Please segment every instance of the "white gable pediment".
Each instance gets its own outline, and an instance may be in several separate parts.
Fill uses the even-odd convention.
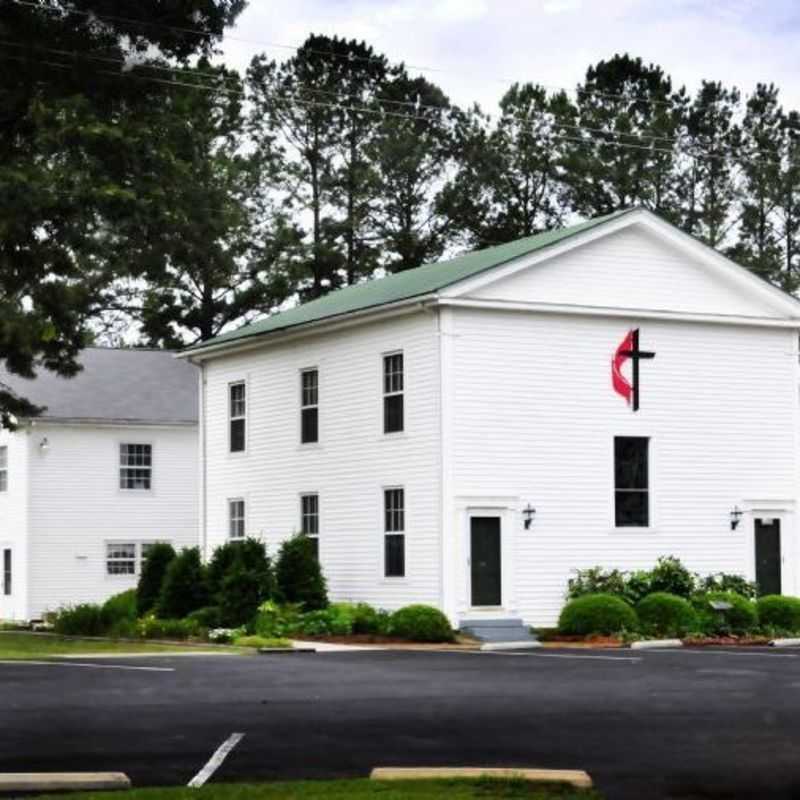
[[[601,227],[588,236],[578,235],[561,246],[527,256],[451,288],[446,296],[467,300],[524,303],[669,313],[761,318],[783,320],[800,318],[800,303],[646,211],[640,211],[623,218],[617,224]]]

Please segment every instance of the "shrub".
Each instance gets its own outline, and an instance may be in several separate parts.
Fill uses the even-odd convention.
[[[238,547],[222,578],[219,590],[215,597],[221,613],[222,624],[226,626],[238,626],[248,623],[254,618],[260,604],[271,596],[273,589],[272,569],[263,544],[254,540],[248,540],[251,545],[245,542],[237,543]]]
[[[142,566],[141,572],[137,587],[137,616],[143,616],[155,608],[157,603],[167,568],[176,555],[172,545],[168,543],[154,543],[150,548]]]
[[[353,605],[345,603],[331,605],[327,608],[303,614],[298,623],[298,632],[309,635],[334,635],[341,636],[351,634],[355,614]]]
[[[207,582],[209,593],[212,598],[217,598],[223,588],[223,582],[225,577],[233,567],[235,561],[241,559],[249,566],[256,568],[263,573],[262,578],[261,592],[263,596],[262,602],[272,596],[274,592],[274,577],[270,560],[267,554],[265,544],[251,537],[241,540],[231,540],[215,549],[207,568]]]
[[[112,596],[108,598],[102,607],[102,612],[106,628],[112,628],[117,622],[130,621],[135,621],[137,617],[137,593],[136,589],[131,589]]]
[[[681,636],[697,628],[697,615],[691,604],[683,598],[664,592],[656,592],[648,595],[637,604],[636,611],[642,629],[649,634],[661,636]]]
[[[699,579],[697,589],[698,593],[725,592],[733,592],[749,599],[756,599],[758,592],[757,585],[740,575],[723,573],[718,573]]]
[[[157,618],[151,614],[140,619],[137,624],[139,636],[150,639],[186,639],[192,637],[201,637],[205,635],[206,630],[194,620],[182,619]]]
[[[715,635],[724,635],[729,633],[740,634],[746,633],[756,628],[758,621],[756,605],[746,598],[733,592],[712,592],[693,597],[692,603],[697,612],[700,629],[705,633]],[[733,608],[723,612],[716,611],[710,606],[711,601],[729,603]]]
[[[157,603],[156,610],[158,617],[179,619],[208,604],[208,596],[205,571],[201,561],[199,547],[183,549],[168,565]]]
[[[186,618],[187,620],[195,623],[202,628],[211,629],[222,627],[220,608],[213,606],[206,606],[190,613]]]
[[[695,593],[696,577],[674,556],[659,557],[656,564],[649,574],[649,593],[668,593],[683,598],[688,599]]]
[[[271,600],[260,604],[253,628],[256,634],[269,638],[290,636],[299,633],[301,622],[300,606],[294,605],[279,605]]]
[[[292,646],[290,640],[279,638],[269,638],[256,635],[249,635],[236,637],[233,641],[234,645],[240,647],[269,648],[288,648]]]
[[[353,607],[352,630],[353,634],[371,634],[384,635],[388,633],[391,622],[391,615],[387,612],[383,610],[378,610],[365,603],[358,603]]]
[[[800,631],[800,598],[775,595],[767,595],[758,599],[756,604],[759,621],[761,625],[790,632]]]
[[[282,602],[301,604],[306,611],[320,610],[328,605],[326,584],[311,539],[300,533],[284,541],[279,552],[276,568],[277,589]]]
[[[427,605],[415,604],[403,607],[392,614],[390,624],[390,631],[392,635],[412,641],[427,642],[449,642],[454,640],[454,633],[446,616],[436,608]]]
[[[70,607],[66,607],[58,611],[53,622],[53,628],[56,633],[67,635],[102,636],[106,631],[107,627],[102,607],[96,604],[85,603]]]
[[[561,612],[559,619],[559,629],[561,633],[575,635],[602,634],[615,634],[624,631],[631,631],[637,629],[637,618],[634,609],[621,598],[609,594],[593,594],[580,597],[567,603]]]
[[[115,639],[121,638],[134,639],[140,636],[138,624],[136,619],[125,618],[119,619],[113,623],[107,631],[107,635]]]
[[[583,596],[602,593],[621,597],[625,594],[626,575],[618,569],[606,570],[599,566],[589,568],[576,571],[576,577],[568,580],[568,599],[575,599]]]

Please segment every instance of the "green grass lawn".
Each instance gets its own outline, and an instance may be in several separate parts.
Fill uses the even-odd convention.
[[[93,640],[44,635],[22,632],[1,632],[0,637],[0,660],[34,660],[65,655],[116,653],[151,653],[155,654],[167,652],[202,652],[202,647],[142,642],[103,640]],[[237,648],[227,648],[213,647],[214,652],[224,648],[232,652],[250,652]]]
[[[352,780],[284,782],[249,784],[210,784],[198,789],[185,787],[145,789],[135,789],[124,792],[70,793],[70,800],[145,800],[361,800],[365,798],[378,798],[382,800],[434,800],[445,797],[449,800],[491,800],[495,798],[538,800],[603,800],[595,790],[581,790],[560,786],[543,786],[520,780],[479,779],[467,780],[376,781],[360,779]]]

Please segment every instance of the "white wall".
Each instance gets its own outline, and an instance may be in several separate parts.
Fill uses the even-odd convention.
[[[450,402],[454,412],[450,426],[452,490],[448,531],[462,546],[447,577],[456,588],[458,611],[466,610],[465,521],[456,509],[493,496],[509,497],[511,542],[516,609],[529,624],[554,624],[571,570],[597,564],[625,569],[650,567],[659,555],[676,555],[698,572],[730,571],[753,575],[752,518],[746,518],[735,533],[730,530],[729,511],[757,497],[769,507],[786,498],[790,508],[797,495],[797,334],[788,330],[586,317],[499,311],[454,309]],[[653,530],[633,532],[613,530],[613,435],[651,436]],[[642,406],[635,415],[611,388],[610,357],[630,327],[641,327],[641,348],[656,351],[656,359],[642,364]],[[785,591],[798,592],[793,513],[783,517]],[[529,531],[523,530],[519,508],[528,502],[538,510]]]
[[[419,311],[411,315],[300,339],[214,360],[206,364],[207,450],[207,533],[209,554],[228,537],[227,499],[241,497],[247,501],[247,533],[263,539],[274,556],[281,541],[300,528],[300,493],[317,492],[320,499],[320,556],[332,599],[366,601],[387,609],[413,602],[438,603],[440,590],[438,368],[437,315]],[[404,486],[406,498],[406,578],[383,578],[383,544],[382,489],[386,486]],[[403,349],[405,359],[405,433],[386,437],[382,432],[382,353]],[[300,445],[300,370],[312,367],[319,369],[320,444]],[[243,379],[247,381],[248,442],[246,454],[228,453],[228,383]]]
[[[30,616],[35,618],[62,605],[99,601],[135,585],[136,577],[106,575],[105,541],[167,540],[177,548],[197,545],[197,427],[132,427],[56,426],[39,423],[30,434]],[[153,447],[153,473],[151,491],[124,491],[119,489],[119,444],[123,443],[151,443]],[[49,447],[43,452],[38,445],[46,435]]]
[[[0,493],[0,569],[2,569],[2,550],[10,547],[12,551],[12,593],[9,597],[2,594],[2,575],[0,575],[0,619],[27,619],[27,525],[28,503],[27,481],[28,459],[28,440],[25,431],[13,433],[0,429],[0,446],[8,447],[8,490]]]

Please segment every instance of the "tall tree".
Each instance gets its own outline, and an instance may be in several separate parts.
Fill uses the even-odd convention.
[[[383,113],[379,131],[369,151],[376,175],[376,193],[373,216],[374,226],[385,254],[382,266],[389,271],[400,271],[418,266],[439,257],[445,248],[448,234],[448,221],[437,213],[436,198],[444,184],[453,153],[452,141],[455,116],[448,99],[438,87],[421,77],[411,78],[401,65],[383,92]]]
[[[783,120],[779,154],[781,171],[776,191],[776,232],[780,239],[783,258],[778,280],[778,284],[786,291],[796,293],[800,288],[800,114],[796,111],[790,111]]]
[[[549,97],[543,87],[531,84],[513,84],[500,101],[500,116],[494,128],[478,108],[460,116],[457,132],[457,174],[444,191],[440,210],[452,218],[454,226],[465,233],[470,244],[479,247],[524,237],[560,225],[564,214],[562,172],[566,141],[574,135],[574,110],[564,92]]]
[[[565,163],[571,207],[583,216],[595,216],[640,203],[672,219],[676,214],[675,182],[677,149],[675,138],[679,132],[685,103],[685,91],[674,92],[670,78],[656,65],[645,65],[640,58],[633,58],[626,54],[602,61],[588,69],[584,83],[578,86],[576,98],[578,130]]]
[[[721,83],[704,81],[687,110],[681,144],[683,153],[681,174],[679,180],[681,201],[680,208],[680,225],[689,233],[697,236],[713,247],[719,247],[725,240],[733,223],[737,192],[735,173],[735,155],[740,143],[740,129],[736,121],[740,96],[737,88],[727,89]]]
[[[128,214],[137,198],[130,184],[137,167],[128,158],[130,134],[123,121],[133,124],[139,111],[159,102],[169,88],[155,80],[165,60],[184,61],[196,53],[210,51],[244,6],[243,0],[177,0],[166,9],[160,0],[141,0],[137,3],[84,0],[78,4],[40,0],[36,5],[5,3],[0,11],[0,59],[5,63],[0,78],[0,250],[0,364],[13,373],[31,377],[39,365],[68,376],[78,369],[76,357],[86,338],[87,323],[113,276],[106,267],[100,233]],[[0,424],[7,425],[37,410],[0,383]]]

